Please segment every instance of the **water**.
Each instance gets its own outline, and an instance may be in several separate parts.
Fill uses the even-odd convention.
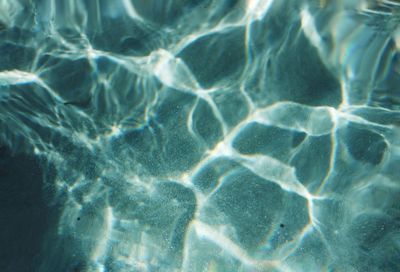
[[[2,233],[0,271],[252,271],[400,271],[400,27],[400,1],[218,0],[25,1],[0,0],[0,112]]]

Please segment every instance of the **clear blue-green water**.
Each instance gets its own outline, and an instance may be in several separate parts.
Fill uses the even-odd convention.
[[[70,0],[0,0],[0,271],[20,272],[140,272],[144,271],[229,272],[281,271],[306,272],[400,271],[400,1],[335,0]]]

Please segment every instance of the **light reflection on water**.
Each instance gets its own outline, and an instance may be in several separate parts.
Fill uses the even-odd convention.
[[[33,3],[18,1],[0,1],[0,140],[16,151],[32,154],[44,160],[45,188],[53,193],[48,206],[60,208],[60,214],[44,242],[43,260],[37,271],[395,271],[399,270],[399,194],[400,128],[399,21],[400,3],[396,1],[287,1],[260,0],[234,1],[71,1],[57,2],[44,0]]]

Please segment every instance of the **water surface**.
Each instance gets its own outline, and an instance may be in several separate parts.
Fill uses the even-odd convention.
[[[0,256],[0,271],[211,271],[400,271],[400,265],[400,1],[306,0],[165,0],[21,1],[2,0],[0,6],[0,139],[2,144],[0,166],[0,204],[3,216]]]

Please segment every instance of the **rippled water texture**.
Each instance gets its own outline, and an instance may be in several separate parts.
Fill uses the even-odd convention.
[[[0,0],[0,74],[1,210],[0,271],[33,271],[97,271],[185,271],[189,272],[280,271],[309,272],[400,271],[400,1],[331,0],[66,0]]]

